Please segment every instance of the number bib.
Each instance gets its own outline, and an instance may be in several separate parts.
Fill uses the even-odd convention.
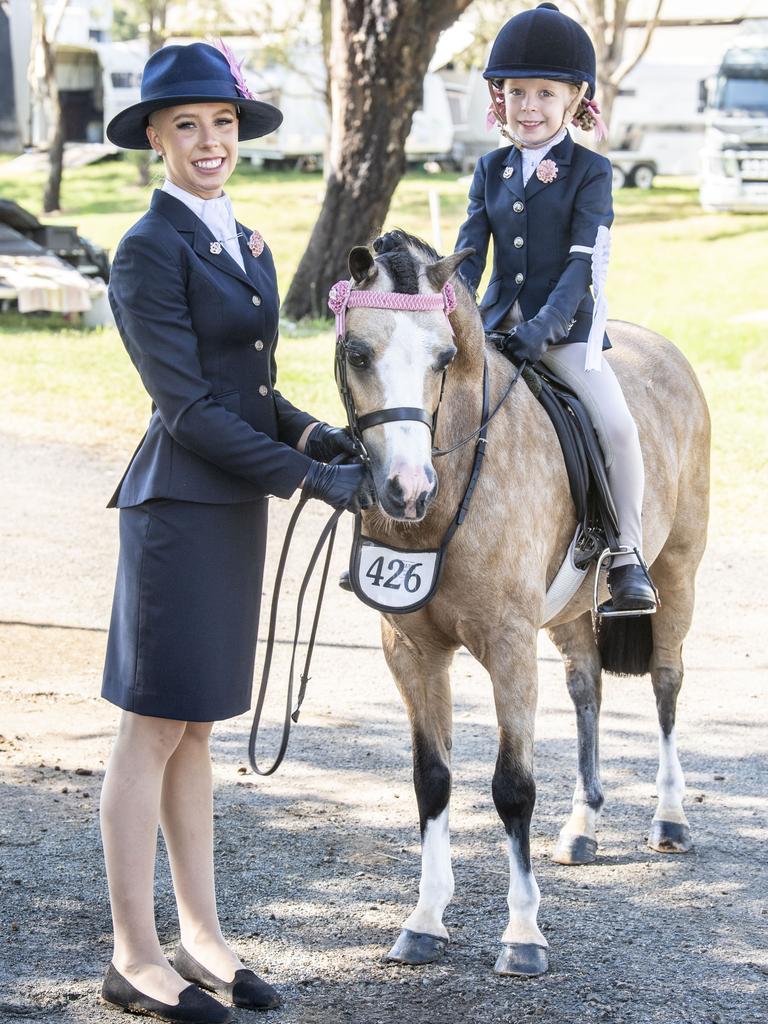
[[[443,565],[443,548],[423,550],[409,550],[392,547],[373,540],[361,534],[361,517],[357,515],[350,560],[350,582],[357,597],[370,606],[382,612],[406,613],[416,611],[432,599],[439,583]]]

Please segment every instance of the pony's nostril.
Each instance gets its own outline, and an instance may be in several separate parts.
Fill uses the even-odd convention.
[[[386,496],[393,504],[404,507],[405,501],[404,491],[399,479],[396,477],[387,479],[385,487]]]

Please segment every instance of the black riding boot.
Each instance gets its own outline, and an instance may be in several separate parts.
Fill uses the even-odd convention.
[[[339,587],[344,590],[350,592],[354,592],[350,580],[350,575],[348,570],[343,570],[340,574],[338,582]]]
[[[657,602],[654,590],[641,566],[637,564],[626,564],[609,570],[607,581],[611,596],[611,611],[645,611],[649,609],[655,609]]]

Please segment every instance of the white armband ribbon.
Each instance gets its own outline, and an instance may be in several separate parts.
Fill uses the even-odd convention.
[[[586,348],[585,371],[601,371],[601,366],[603,342],[608,314],[606,294],[605,294],[611,242],[609,229],[602,224],[598,229],[594,248],[592,252],[592,284],[594,296],[594,305],[592,322]]]

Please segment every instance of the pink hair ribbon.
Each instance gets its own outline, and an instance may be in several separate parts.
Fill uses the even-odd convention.
[[[580,105],[582,109],[580,113],[574,118],[572,123],[585,130],[589,130],[594,128],[596,141],[600,141],[609,137],[607,126],[601,116],[601,108],[595,101],[583,98]]]

